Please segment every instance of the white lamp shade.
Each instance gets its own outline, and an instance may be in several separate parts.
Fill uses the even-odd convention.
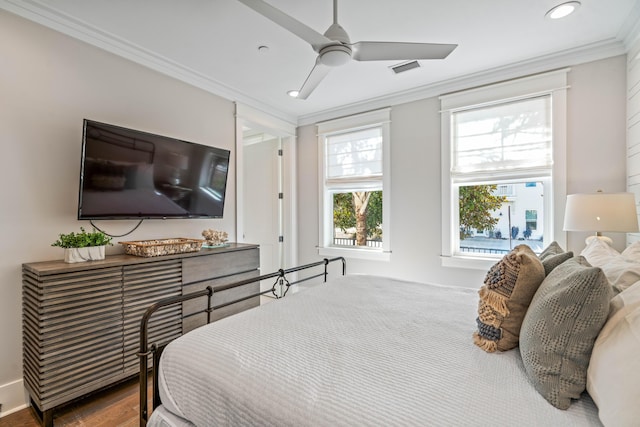
[[[591,194],[575,194],[567,196],[564,225],[563,230],[570,231],[609,232],[638,232],[638,215],[636,209],[634,193],[593,193]]]

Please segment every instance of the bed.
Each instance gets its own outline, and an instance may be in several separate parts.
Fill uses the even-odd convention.
[[[199,328],[170,343],[163,352],[158,368],[158,386],[161,405],[154,409],[146,426],[167,426],[271,425],[276,426],[371,425],[540,426],[601,426],[596,405],[586,392],[566,410],[554,408],[536,391],[527,375],[518,350],[489,354],[473,343],[471,337],[476,327],[478,289],[409,282],[366,275],[352,275],[331,280],[273,302]]]

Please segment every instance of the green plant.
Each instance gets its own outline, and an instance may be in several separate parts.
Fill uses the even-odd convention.
[[[60,234],[59,239],[50,245],[65,248],[77,248],[108,245],[112,245],[111,240],[113,240],[102,232],[94,230],[93,232],[86,232],[82,226],[79,233],[72,232],[68,234]]]
[[[481,230],[492,230],[498,222],[499,218],[492,216],[492,212],[498,210],[507,199],[505,196],[493,195],[497,188],[495,184],[488,185],[461,186],[459,189],[459,210],[460,240],[472,236],[472,229]]]

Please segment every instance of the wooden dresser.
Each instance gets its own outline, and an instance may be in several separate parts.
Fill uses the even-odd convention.
[[[105,260],[71,264],[58,261],[27,263],[22,266],[23,288],[23,366],[24,382],[34,410],[45,426],[52,426],[55,408],[97,390],[112,385],[138,373],[139,326],[143,312],[154,302],[166,297],[184,294],[210,286],[214,288],[214,305],[259,292],[258,282],[215,293],[217,287],[259,275],[259,249],[257,245],[231,244],[229,246],[185,254],[146,258],[124,255],[107,256]],[[206,305],[206,298],[201,302],[195,299],[183,305],[163,309],[153,315],[149,332],[152,342],[163,344],[207,322],[205,315],[193,313]],[[226,307],[211,314],[214,320],[260,305],[259,296]]]

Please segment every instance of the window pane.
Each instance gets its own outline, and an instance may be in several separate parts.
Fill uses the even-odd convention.
[[[537,253],[541,252],[544,246],[543,237],[544,226],[542,216],[537,215],[544,210],[543,184],[539,182],[532,186],[530,182],[518,183],[464,186],[459,186],[459,222],[460,238],[459,251],[465,253],[490,254],[503,254],[508,252],[514,247],[520,244],[527,244]],[[510,191],[505,191],[505,187],[509,187]]]
[[[382,160],[382,127],[373,128],[331,136],[327,137],[327,170],[326,177],[328,180],[344,178],[381,176],[383,171]]]
[[[551,122],[550,95],[471,110],[460,111],[452,114],[453,126],[453,147],[452,174],[482,171],[493,171],[537,167],[550,167],[552,163],[551,142]]]
[[[352,192],[345,192],[333,193],[333,246],[353,246],[382,248],[382,191],[354,191]]]
[[[525,232],[526,234],[527,230],[531,231],[536,231],[537,227],[537,211],[535,210],[526,210],[526,227]]]

